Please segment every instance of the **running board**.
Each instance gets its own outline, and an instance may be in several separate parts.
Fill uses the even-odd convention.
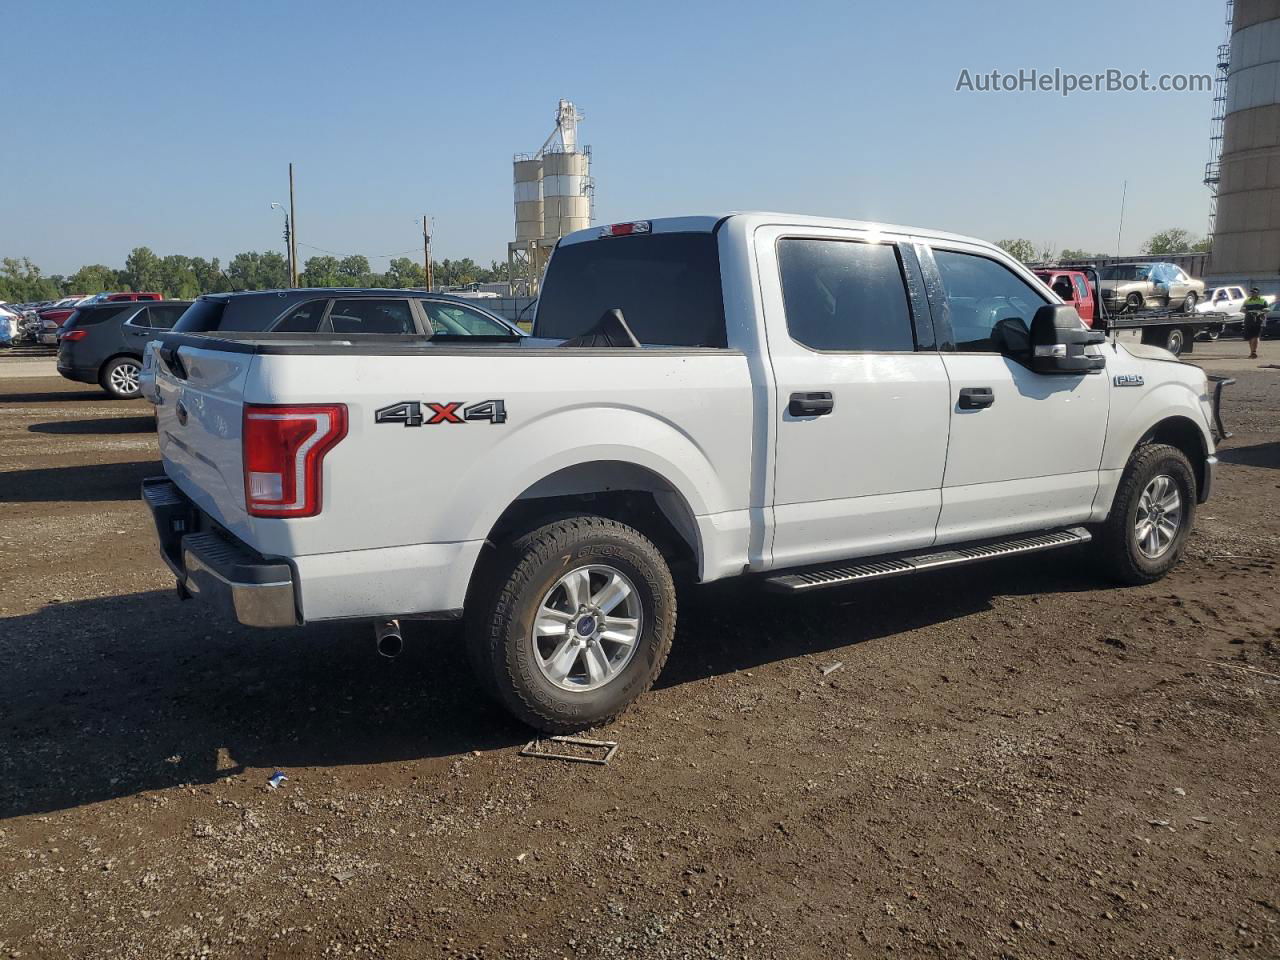
[[[800,592],[957,566],[1007,556],[1027,554],[1088,543],[1093,537],[1083,526],[1060,531],[1011,538],[899,557],[839,563],[769,576],[764,580],[768,589],[781,592]]]

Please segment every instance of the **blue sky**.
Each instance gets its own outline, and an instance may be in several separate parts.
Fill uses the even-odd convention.
[[[434,215],[436,257],[502,258],[512,233],[511,154],[536,149],[551,129],[557,99],[572,98],[586,114],[581,139],[593,147],[599,221],[742,209],[774,209],[910,223],[997,239],[1016,236],[1062,246],[1114,249],[1122,181],[1129,180],[1124,235],[1126,252],[1165,226],[1205,231],[1208,199],[1201,180],[1207,155],[1211,93],[956,93],[959,71],[1144,69],[1153,74],[1213,72],[1224,7],[1218,0],[1163,2],[795,2],[489,3],[100,2],[7,0],[3,16],[6,144],[0,150],[0,256],[29,256],[52,274],[97,261],[119,267],[132,247],[226,259],[241,250],[282,249],[280,216],[268,204],[287,199],[287,162],[296,163],[300,255],[364,253],[385,269],[385,255],[419,251],[421,214]]]

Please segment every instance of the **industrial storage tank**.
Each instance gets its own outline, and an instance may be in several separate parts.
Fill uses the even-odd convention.
[[[543,239],[554,242],[560,237],[589,226],[591,216],[589,192],[587,188],[589,171],[589,155],[583,152],[547,152],[542,157],[542,178],[544,222]]]
[[[541,159],[517,159],[513,163],[516,233],[515,240],[520,241],[539,240],[544,234],[544,197],[543,166]]]
[[[1280,292],[1280,0],[1236,0],[1232,25],[1227,93],[1212,253],[1207,273],[1213,276],[1258,283],[1272,292]]]

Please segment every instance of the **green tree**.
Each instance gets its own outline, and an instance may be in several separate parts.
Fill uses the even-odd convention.
[[[1008,239],[998,241],[997,245],[1015,258],[1023,262],[1034,262],[1038,254],[1034,244],[1030,241],[1022,238]]]
[[[223,272],[218,258],[207,261],[200,257],[191,258],[190,267],[196,279],[196,283],[200,293],[225,292],[230,289],[229,280]]]
[[[324,255],[310,257],[305,262],[300,279],[302,285],[310,287],[328,287],[341,286],[340,277],[338,272],[339,262],[335,257]]]
[[[126,259],[125,266],[126,285],[130,290],[153,292],[158,291],[162,285],[161,266],[160,258],[148,247],[141,246],[133,249]]]
[[[1084,249],[1065,248],[1060,251],[1059,257],[1061,260],[1068,261],[1080,260],[1097,258],[1107,256],[1107,254],[1101,253],[1092,253]]]
[[[5,257],[0,262],[0,300],[12,302],[24,302],[55,298],[61,292],[57,284],[50,278],[43,277],[39,268],[28,257],[18,258]]]
[[[69,285],[75,292],[89,294],[116,290],[118,286],[117,271],[104,265],[97,264],[83,266],[69,279]]]
[[[261,253],[253,251],[236,254],[227,267],[227,276],[233,290],[253,290],[286,288],[288,284],[288,275],[287,262],[282,254],[272,251]]]
[[[1142,249],[1142,253],[1154,255],[1164,255],[1187,252],[1198,240],[1188,231],[1181,228],[1170,228],[1154,235],[1145,242]]]
[[[199,285],[199,281],[193,268],[192,258],[177,254],[170,254],[161,259],[160,272],[163,291],[170,298],[190,299],[202,292]]]
[[[350,255],[339,261],[337,269],[340,285],[354,287],[367,285],[371,271],[370,263],[364,255]]]
[[[401,288],[420,287],[425,285],[425,279],[422,266],[414,261],[406,257],[399,257],[391,260],[386,274],[381,278],[387,287]]]
[[[1192,244],[1190,247],[1191,252],[1204,253],[1209,253],[1212,248],[1212,237],[1207,237]]]

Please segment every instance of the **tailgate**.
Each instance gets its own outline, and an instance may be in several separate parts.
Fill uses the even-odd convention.
[[[166,473],[191,500],[240,539],[249,538],[249,519],[245,509],[241,438],[243,397],[246,380],[255,358],[253,351],[242,352],[225,346],[205,347],[176,342],[176,338],[167,338],[150,352],[155,355],[155,390],[158,439]]]

